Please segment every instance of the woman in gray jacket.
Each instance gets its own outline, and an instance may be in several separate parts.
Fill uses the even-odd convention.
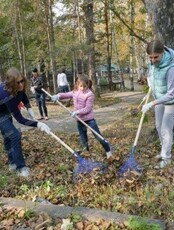
[[[170,164],[171,160],[171,152],[173,140],[174,116],[174,51],[171,49],[163,45],[163,43],[159,40],[154,40],[147,44],[147,53],[153,67],[151,70],[153,70],[150,77],[150,85],[154,99],[154,100],[147,104],[142,107],[142,111],[147,112],[152,106],[155,110],[155,117],[156,129],[157,129],[161,144],[161,152],[155,158],[160,159],[160,163],[155,166],[156,169],[164,168],[166,165]]]

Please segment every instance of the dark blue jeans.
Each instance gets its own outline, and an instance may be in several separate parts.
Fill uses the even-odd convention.
[[[64,85],[66,86],[59,86],[58,91],[57,89],[57,93],[62,92],[64,93],[69,92],[69,88],[68,85]]]
[[[41,116],[42,118],[45,113],[45,116],[49,116],[48,115],[46,104],[46,96],[44,92],[42,93],[37,93],[36,91],[36,102],[39,109],[40,116]],[[44,114],[43,113],[44,111]]]
[[[25,162],[23,157],[21,145],[21,134],[12,123],[12,117],[8,115],[4,115],[6,116],[0,116],[0,130],[3,136],[5,149],[8,154],[8,160],[10,164],[16,164],[17,168],[18,169],[19,169],[25,166]]]
[[[88,141],[87,131],[87,127],[79,121],[77,121],[77,125],[81,140],[83,147],[84,147],[88,150],[89,150]],[[103,147],[106,152],[109,152],[110,151],[110,147],[108,142],[104,140],[100,140],[102,139],[97,136],[97,135],[93,133],[94,136],[96,140],[98,140]],[[98,127],[96,122],[95,119],[90,120],[84,122],[89,126],[95,131],[101,135],[101,134]]]

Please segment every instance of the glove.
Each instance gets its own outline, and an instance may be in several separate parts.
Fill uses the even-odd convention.
[[[32,87],[30,87],[31,92],[34,94],[35,94],[35,89],[33,85]]]
[[[147,82],[149,87],[151,87],[150,77],[147,77]]]
[[[154,105],[153,102],[151,102],[145,105],[143,105],[142,110],[143,113],[145,113]]]
[[[73,111],[71,114],[72,117],[74,117],[79,114],[79,111]]]
[[[37,126],[40,131],[43,131],[47,133],[48,134],[50,134],[51,129],[45,124],[42,122],[38,122]]]
[[[28,108],[28,113],[31,118],[34,119],[35,117],[34,110],[33,112],[32,108]]]
[[[142,101],[144,102],[146,100],[147,96],[146,94],[145,96],[144,96]]]
[[[58,93],[57,95],[55,95],[51,96],[51,99],[54,103],[55,102],[58,100],[59,102],[60,97]]]

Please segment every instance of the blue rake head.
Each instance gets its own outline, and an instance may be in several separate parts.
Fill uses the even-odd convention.
[[[78,174],[91,173],[92,173],[94,169],[95,171],[95,169],[100,171],[103,172],[106,170],[106,164],[105,164],[101,162],[95,162],[91,160],[87,159],[86,159],[80,156],[80,155],[76,153],[74,154],[78,161],[78,164],[74,171],[74,175],[76,178]]]
[[[119,168],[118,173],[118,174],[120,177],[124,175],[124,173],[125,173],[129,170],[139,172],[137,173],[141,173],[142,172],[142,168],[141,167],[137,162],[134,157],[134,154],[131,154],[127,161]]]

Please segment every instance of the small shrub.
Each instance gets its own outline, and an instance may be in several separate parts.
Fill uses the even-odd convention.
[[[137,218],[129,218],[128,222],[125,224],[132,230],[162,230],[161,226],[158,224],[151,224],[147,222],[143,219]]]

